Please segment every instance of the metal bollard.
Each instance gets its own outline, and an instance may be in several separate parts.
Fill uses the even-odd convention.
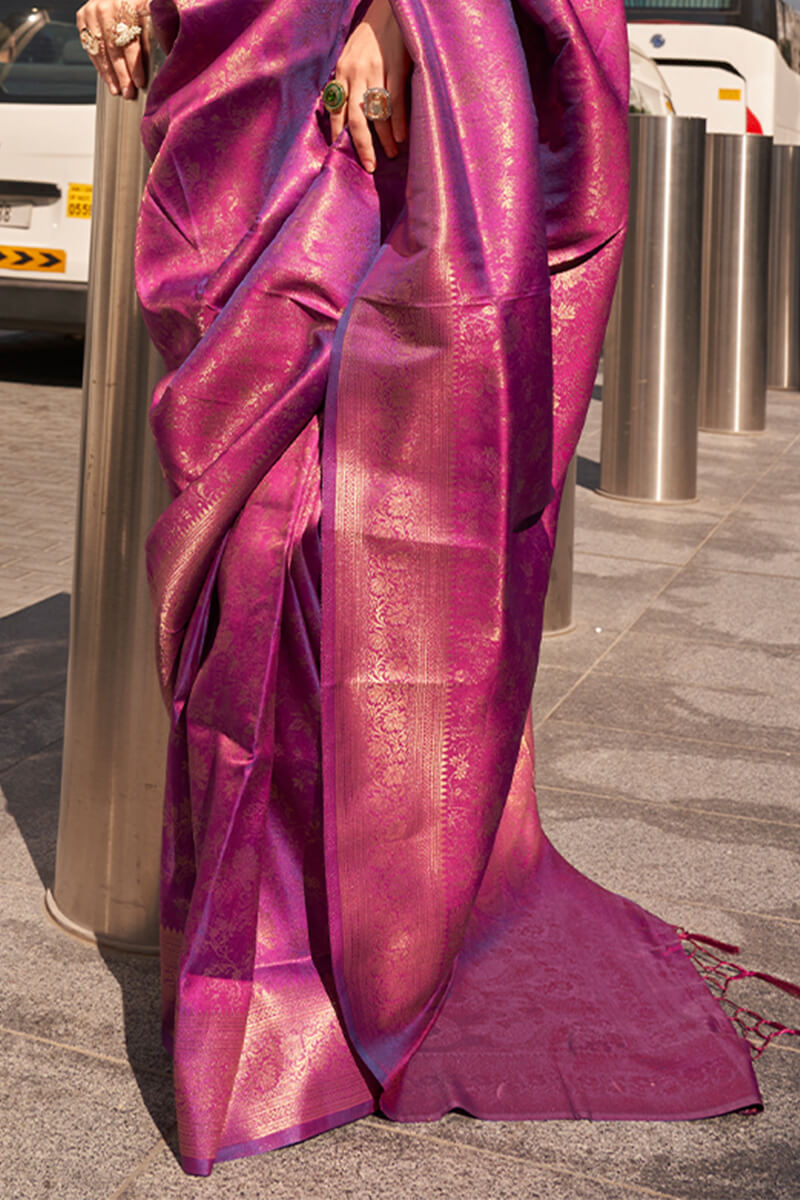
[[[148,165],[138,135],[143,104],[111,98],[102,87],[98,99],[90,285],[85,363],[81,477],[72,609],[65,740],[55,882],[45,901],[50,914],[65,930],[101,944],[143,952],[158,950],[157,898],[166,719],[154,669],[152,622],[143,558],[144,537],[167,499],[147,425],[148,398],[160,369],[139,313],[133,282],[133,250],[136,216]]]
[[[574,455],[567,470],[559,513],[555,544],[544,611],[543,626],[543,636],[554,636],[568,633],[575,628],[572,615],[574,539],[577,455]]]
[[[773,145],[772,159],[768,320],[767,355],[767,383],[769,387],[784,389],[800,389],[800,145]]]
[[[711,134],[707,136],[703,270],[701,378],[699,412],[700,429],[716,432],[740,433],[764,430],[766,421],[768,268],[772,139],[756,134]]]
[[[697,454],[697,405],[699,374],[703,170],[705,143],[705,119],[636,115],[629,118],[631,153],[631,189],[628,236],[605,341],[600,492],[614,498],[651,502],[687,502],[696,498]]]

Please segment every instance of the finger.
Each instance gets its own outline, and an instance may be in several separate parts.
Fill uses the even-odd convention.
[[[376,134],[387,157],[392,158],[397,157],[399,152],[392,129],[392,123],[390,119],[373,121],[372,123]]]
[[[123,48],[123,55],[130,78],[136,88],[144,87],[146,82],[145,61],[143,46],[148,33],[146,12],[133,10],[127,18],[131,25],[138,26],[141,32],[136,38]]]
[[[121,90],[118,79],[109,62],[105,43],[101,34],[98,33],[97,36],[100,43],[100,48],[98,53],[92,56],[92,61],[105,84],[113,95],[119,95]]]
[[[340,135],[345,125],[347,118],[347,100],[345,104],[339,112],[334,113],[330,113],[331,130],[332,140],[336,140]],[[347,93],[347,85],[342,84],[345,88]],[[342,81],[337,78],[337,81],[341,83]]]
[[[130,3],[125,2],[116,5],[114,11],[109,13],[109,5],[104,5],[105,19],[104,31],[109,68],[115,75],[123,97],[127,99],[135,98],[137,89],[133,73],[134,66],[141,57],[140,39],[142,28],[142,19],[137,9]]]
[[[136,40],[123,48],[123,56],[129,76],[135,88],[145,87],[145,74],[141,39]]]
[[[393,137],[396,143],[403,143],[407,137],[407,120],[405,98],[405,80],[395,80],[390,75],[387,79],[387,89],[390,93],[391,109],[391,126]]]
[[[364,112],[362,97],[366,87],[365,83],[351,85],[347,107],[347,123],[354,148],[364,167],[370,173],[374,172],[376,164],[375,152],[370,127]]]
[[[106,33],[106,57],[110,70],[113,74],[119,90],[125,99],[133,99],[136,94],[136,88],[134,84],[122,49],[114,45],[113,39],[115,35],[110,28]]]
[[[113,44],[114,33],[113,28],[113,11],[108,3],[89,3],[77,12],[76,17],[80,29],[87,29],[97,41],[99,48],[97,53],[90,55],[92,61],[112,95],[119,95],[126,86],[131,87],[131,81],[126,68],[120,73],[117,69],[117,62],[122,56],[120,51]]]
[[[104,23],[96,4],[86,4],[76,11],[76,25],[80,34],[86,31],[95,39],[98,48],[97,53],[88,54],[88,49],[84,46],[90,60],[100,76],[112,93],[118,94],[119,90],[116,78],[110,70],[105,54]]]

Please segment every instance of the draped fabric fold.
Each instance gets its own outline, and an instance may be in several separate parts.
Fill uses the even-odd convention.
[[[617,0],[501,0],[495,4],[392,0],[413,63],[408,147],[370,177],[356,161],[346,133],[332,145],[319,96],[362,5],[352,1],[153,0],[152,12],[170,52],[151,90],[142,134],[153,162],[140,217],[136,278],[146,320],[169,369],[153,400],[152,423],[173,500],[149,537],[148,563],[157,621],[159,669],[172,720],[165,805],[161,935],[165,1034],[172,1049],[184,1168],[206,1174],[215,1161],[287,1144],[379,1108],[398,1120],[433,1119],[455,1106],[483,1117],[670,1118],[705,1115],[759,1103],[747,1050],[693,971],[671,927],[580,876],[549,845],[536,816],[529,707],[560,494],[592,389],[626,218],[627,38]]]

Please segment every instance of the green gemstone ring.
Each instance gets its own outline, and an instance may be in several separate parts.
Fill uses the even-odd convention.
[[[323,90],[322,97],[323,106],[331,114],[339,113],[344,107],[347,101],[347,95],[344,86],[340,82],[333,80],[328,83]]]

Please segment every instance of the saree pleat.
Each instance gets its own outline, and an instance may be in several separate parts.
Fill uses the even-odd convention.
[[[227,0],[154,0],[153,13],[170,53],[151,89],[143,136],[154,161],[140,220],[136,277],[146,319],[169,369],[154,398],[152,424],[173,499],[147,544],[161,679],[172,718],[165,805],[161,920],[165,1038],[173,1053],[182,1160],[187,1171],[207,1174],[214,1161],[284,1145],[380,1108],[397,1120],[430,1120],[456,1106],[483,1117],[671,1118],[706,1115],[759,1103],[748,1052],[682,952],[674,928],[580,876],[549,846],[536,813],[530,703],[561,490],[590,396],[625,228],[626,41],[621,10],[613,0],[585,6],[554,0],[449,5],[393,0],[413,62],[409,147],[370,178],[356,161],[346,134],[331,146],[318,97],[360,8],[351,0],[231,2]],[[493,79],[492,120],[487,122],[485,79]]]

